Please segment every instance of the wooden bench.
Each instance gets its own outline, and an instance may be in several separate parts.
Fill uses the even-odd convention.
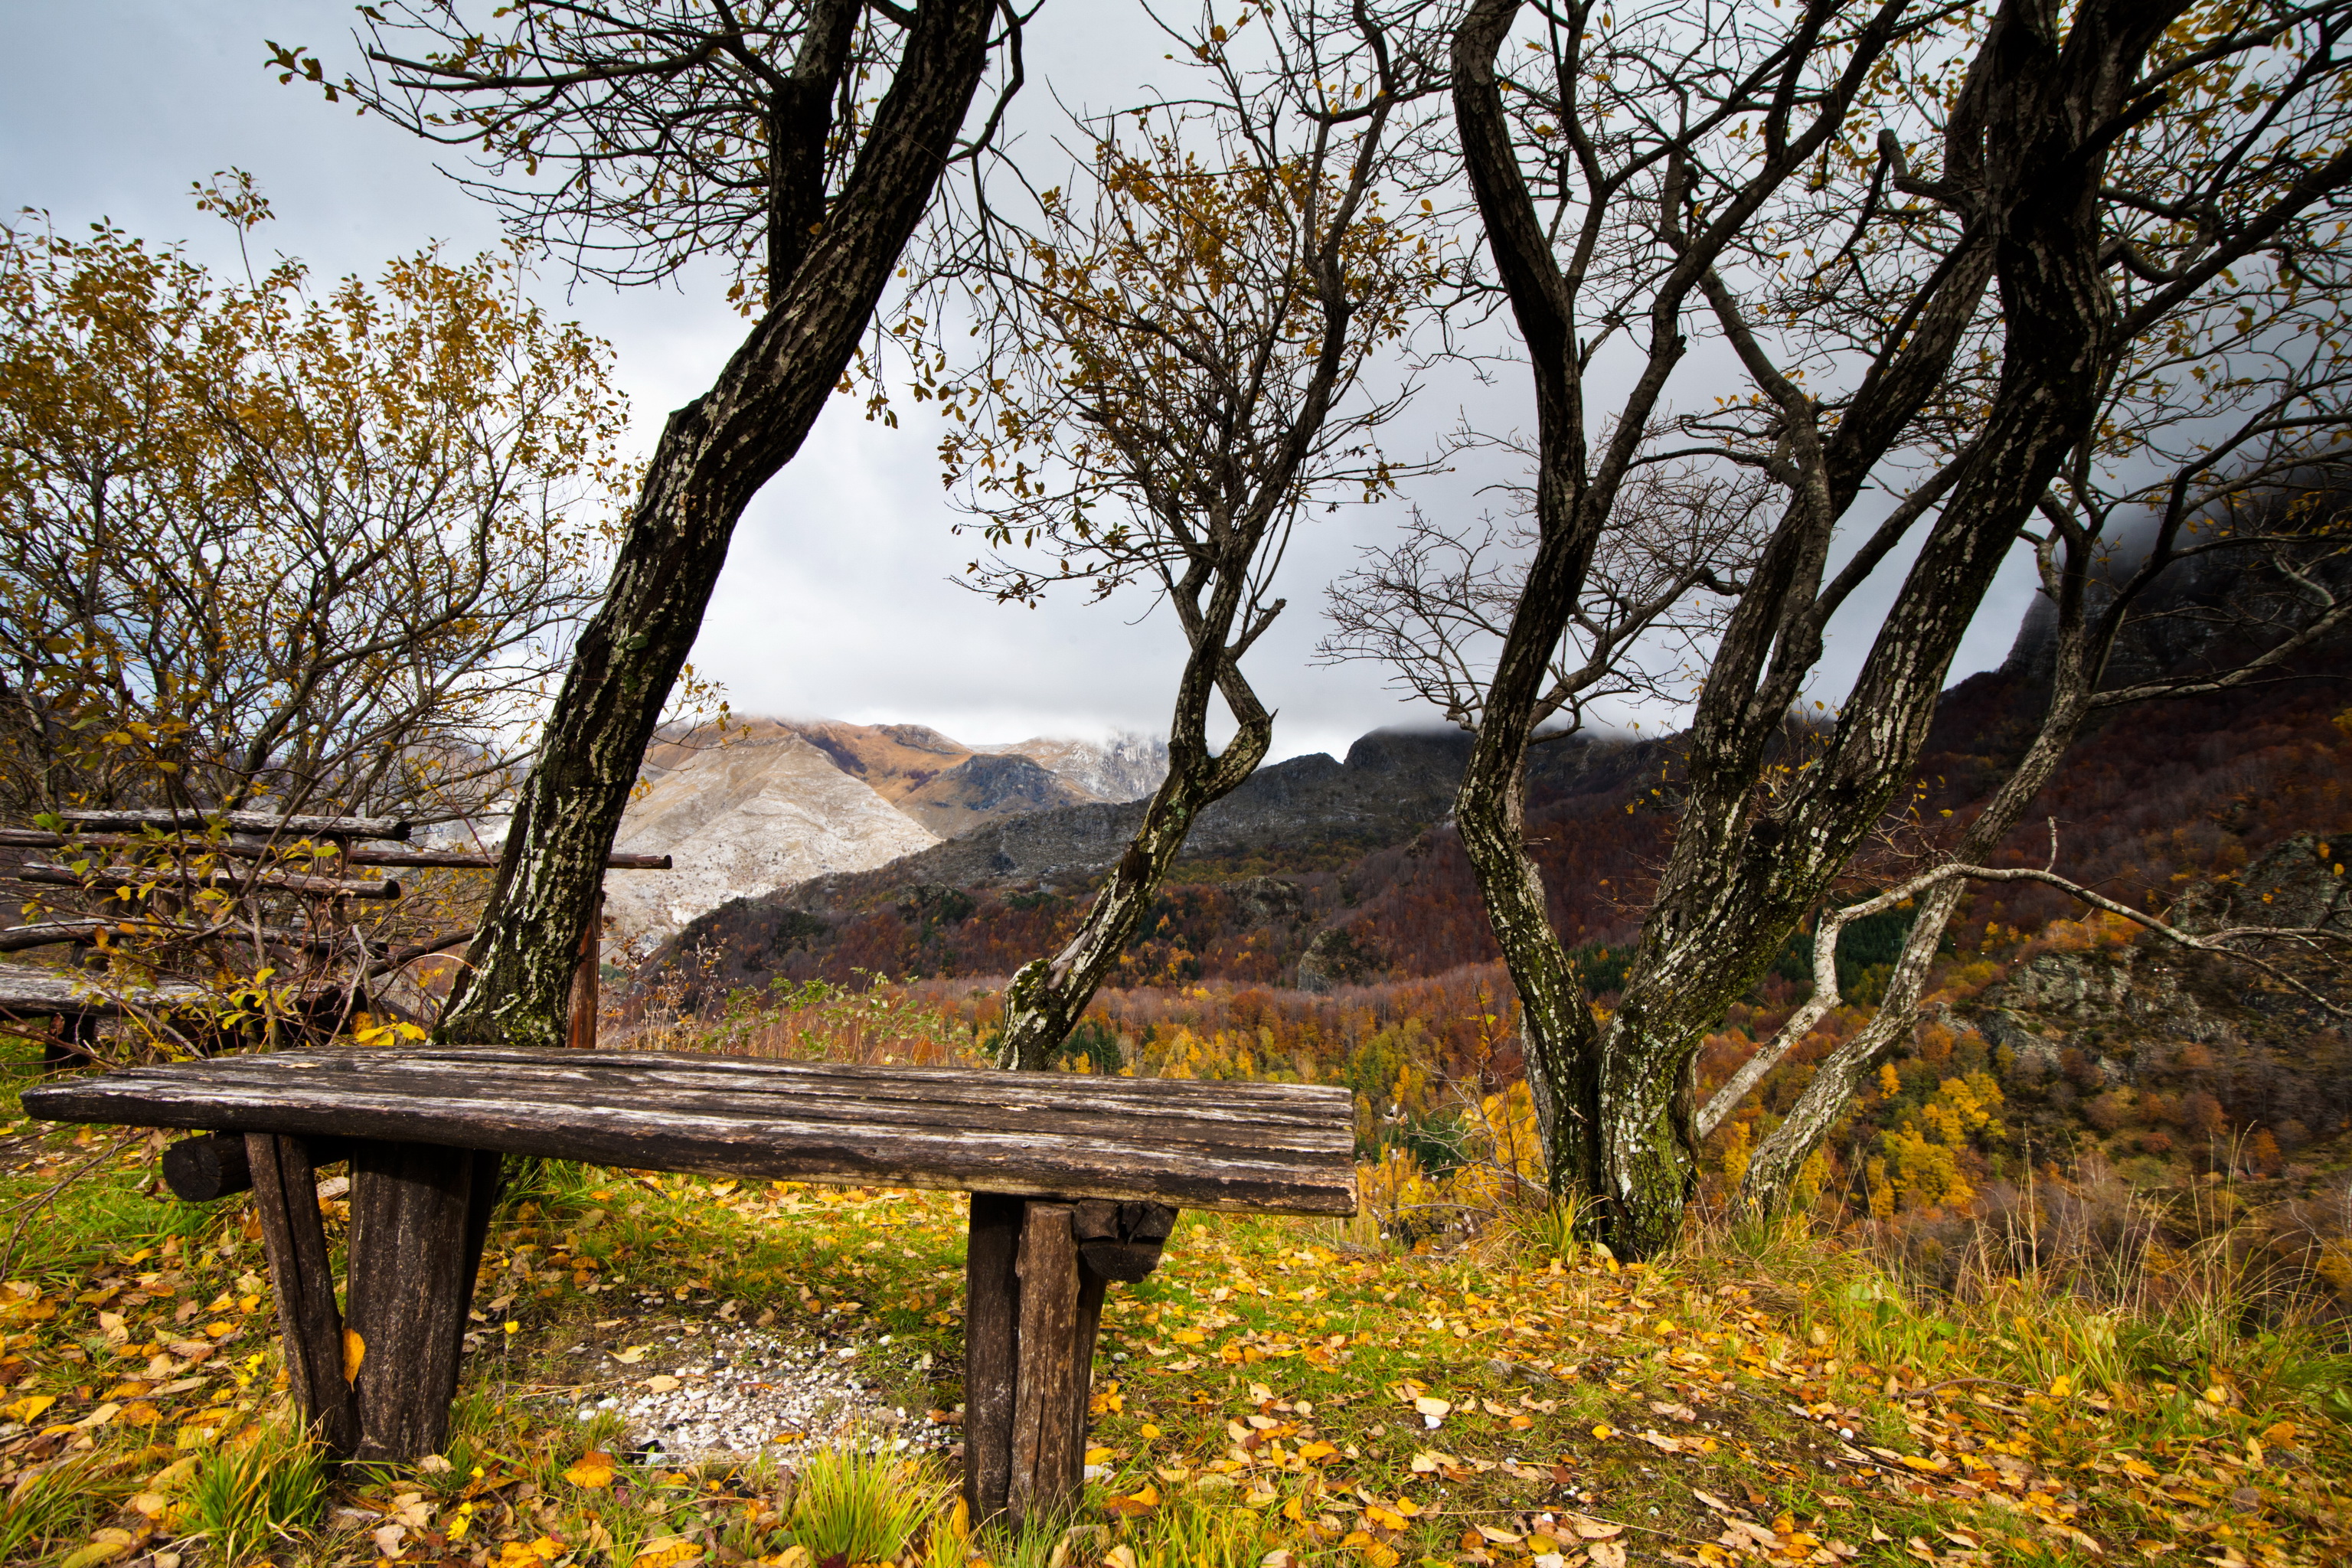
[[[445,1446],[467,1311],[506,1155],[545,1156],[626,1168],[969,1191],[965,1374],[965,1492],[974,1519],[1054,1510],[1079,1489],[1094,1338],[1107,1283],[1148,1275],[1181,1207],[1334,1216],[1354,1213],[1352,1100],[1342,1088],[821,1065],[656,1053],[341,1047],[235,1057],[94,1075],[26,1091],[25,1110],[44,1120],[184,1128],[243,1136],[244,1169],[216,1143],[165,1163],[193,1197],[251,1186],[277,1293],[289,1385],[331,1451],[366,1459],[416,1459]],[[352,1173],[347,1291],[339,1309],[313,1185],[319,1165],[348,1159]]]

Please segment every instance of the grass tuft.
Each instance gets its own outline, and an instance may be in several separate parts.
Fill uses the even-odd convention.
[[[856,1445],[820,1449],[797,1477],[786,1523],[790,1534],[818,1563],[837,1556],[853,1564],[897,1561],[942,1509],[950,1489],[949,1483],[926,1464],[883,1453],[862,1452]]]
[[[308,1531],[317,1516],[328,1485],[320,1448],[306,1436],[284,1426],[262,1426],[247,1442],[227,1445],[206,1458],[188,1489],[180,1521],[186,1533],[203,1538],[210,1562],[243,1563]]]

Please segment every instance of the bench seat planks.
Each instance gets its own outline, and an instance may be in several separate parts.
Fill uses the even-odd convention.
[[[1342,1215],[1354,1211],[1352,1099],[1339,1087],[860,1067],[672,1053],[471,1048],[335,1047],[236,1057],[118,1071],[26,1090],[25,1110],[47,1120],[378,1140],[569,1159],[630,1168],[1072,1198],[1151,1200],[1183,1208]]]

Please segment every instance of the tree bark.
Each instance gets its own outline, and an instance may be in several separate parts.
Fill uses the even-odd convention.
[[[841,375],[935,189],[985,65],[992,6],[985,0],[926,0],[908,29],[904,53],[855,167],[820,229],[799,249],[771,235],[775,268],[769,308],[709,392],[670,416],[625,528],[604,601],[580,637],[576,656],[548,719],[542,752],[520,795],[487,917],[436,1032],[441,1043],[560,1047],[565,1040],[572,976],[605,858],[660,713],[696,636],[738,520],[754,493],[794,455]],[[818,28],[809,47],[832,48],[834,32]]]
[[[1945,177],[1974,191],[1972,222],[1988,235],[2007,329],[2001,373],[1986,421],[1883,626],[1823,753],[1774,816],[1755,809],[1754,773],[1695,747],[1691,773],[1706,785],[1677,839],[1622,1003],[1604,1040],[1606,1092],[1620,1096],[1603,1130],[1611,1241],[1641,1257],[1671,1242],[1696,1172],[1691,1079],[1703,1034],[1749,985],[1849,860],[1918,760],[1956,650],[1999,566],[2065,456],[2095,419],[2100,379],[2116,346],[2116,312],[2099,258],[2098,196],[2105,145],[2146,49],[2181,6],[2123,1],[2082,8],[2062,37],[2056,8],[2042,0],[2012,0],[1994,19],[1953,122]],[[1748,692],[1725,687],[1717,734],[1753,759],[1765,749]]]
[[[1234,791],[1252,774],[1270,747],[1272,719],[1242,676],[1227,640],[1244,590],[1244,572],[1224,573],[1202,626],[1187,629],[1194,647],[1181,677],[1170,743],[1170,771],[1148,805],[1144,820],[1072,939],[1053,960],[1035,959],[1017,972],[1007,988],[1005,1022],[994,1052],[1000,1067],[1024,1070],[1045,1070],[1142,923],[1160,884],[1202,809]],[[1206,729],[1212,690],[1221,690],[1240,728],[1220,753],[1209,752]]]

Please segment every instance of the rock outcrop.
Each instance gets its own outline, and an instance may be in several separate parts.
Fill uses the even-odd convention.
[[[897,806],[941,839],[950,838],[997,819],[1092,803],[1097,797],[1026,754],[970,754],[959,763],[898,798]]]
[[[1097,800],[1115,803],[1143,799],[1154,792],[1168,772],[1168,747],[1164,739],[1131,731],[1118,731],[1102,740],[1034,738],[1020,742],[974,747],[981,754],[1025,756]]]
[[[777,726],[761,726],[718,746],[665,745],[647,760],[645,784],[625,816],[616,847],[624,851],[670,854],[677,868],[667,872],[609,872],[605,883],[611,935],[625,943],[639,943],[664,936],[700,913],[732,899],[754,897],[824,872],[879,866],[929,847],[937,837],[800,734]]]
[[[1128,732],[1099,741],[1041,739],[975,749],[922,724],[860,725],[831,721],[751,719],[730,726],[724,733],[666,738],[649,748],[639,794],[624,819],[617,848],[674,856],[676,871],[613,874],[606,884],[613,936],[633,947],[661,939],[724,901],[756,897],[811,878],[874,868],[997,822],[1075,807],[1127,809],[1122,804],[1150,793],[1166,772],[1165,742]]]

